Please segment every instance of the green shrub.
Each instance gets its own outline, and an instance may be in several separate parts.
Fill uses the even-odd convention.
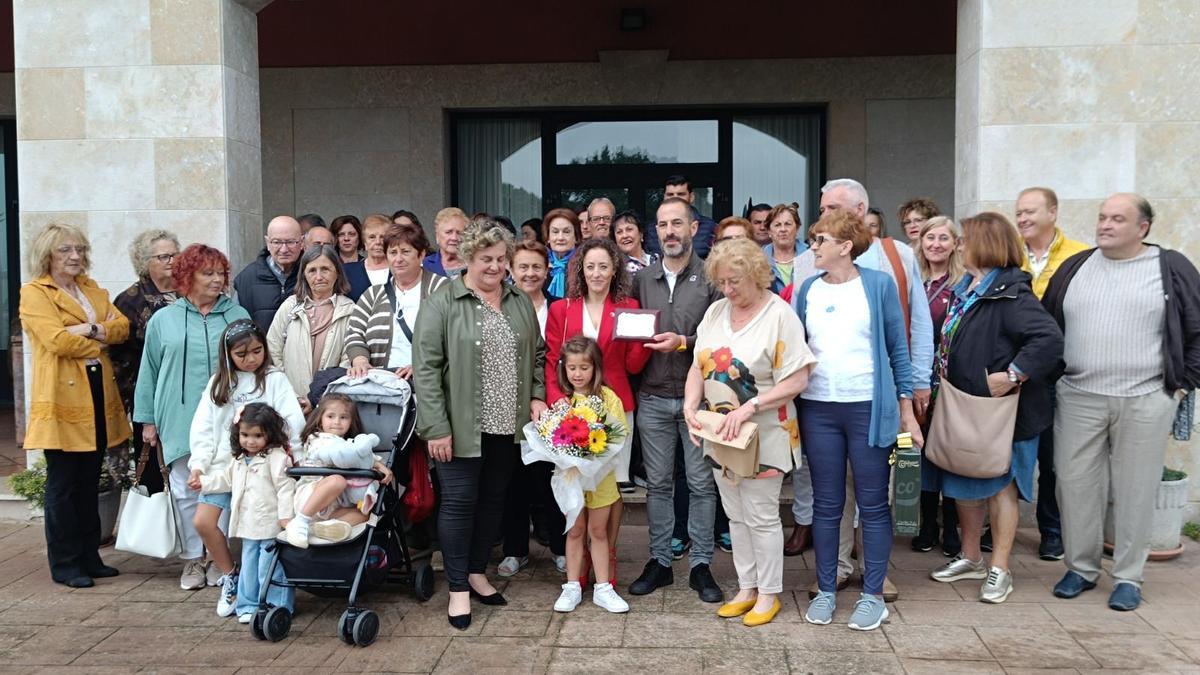
[[[44,508],[46,479],[46,466],[44,458],[40,458],[32,467],[9,477],[9,484],[14,494],[23,497],[39,508]]]
[[[1165,482],[1168,481],[1177,481],[1187,478],[1187,473],[1181,470],[1171,469],[1167,467],[1164,467],[1161,480]]]
[[[1192,521],[1185,523],[1182,529],[1182,534],[1185,536],[1190,538],[1195,541],[1200,541],[1200,523]]]

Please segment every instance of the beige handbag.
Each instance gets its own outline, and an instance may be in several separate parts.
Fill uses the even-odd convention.
[[[701,430],[693,430],[694,435],[704,441],[704,455],[710,457],[722,468],[724,472],[740,477],[747,478],[757,475],[759,468],[759,447],[758,424],[751,422],[746,422],[741,425],[738,436],[729,441],[724,441],[716,432],[726,415],[712,411],[698,410],[695,415],[702,426]]]
[[[940,381],[938,394],[924,450],[926,459],[943,469],[964,477],[984,479],[1005,475],[1011,467],[1013,437],[1020,391],[1019,386],[1013,393],[1000,397],[980,397],[963,392],[943,377]]]

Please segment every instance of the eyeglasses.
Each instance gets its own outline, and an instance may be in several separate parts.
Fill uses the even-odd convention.
[[[300,239],[272,239],[268,241],[269,245],[276,248],[288,247],[288,248],[300,245],[301,241]]]
[[[590,222],[611,223],[614,217],[610,216],[589,216],[588,220]]]
[[[722,290],[728,287],[735,287],[739,285],[744,281],[744,277],[736,277],[734,278],[714,280],[713,285],[720,290]]]
[[[916,216],[911,218],[902,220],[901,223],[902,226],[907,226],[913,224],[922,224],[928,221],[928,218],[923,217],[919,216]]]
[[[840,240],[820,234],[813,237],[810,241],[810,245],[814,248],[822,246],[826,243],[832,242],[837,244]]]
[[[84,256],[90,249],[90,247],[85,245],[64,245],[56,248],[56,252],[62,255],[68,255],[73,252]]]
[[[159,263],[166,264],[170,263],[178,254],[159,254],[149,256],[149,260],[157,260]]]

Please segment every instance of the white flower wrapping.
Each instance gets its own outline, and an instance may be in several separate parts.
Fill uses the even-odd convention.
[[[521,455],[523,463],[528,464],[538,461],[546,461],[556,466],[550,482],[556,502],[565,516],[566,524],[564,533],[571,529],[584,506],[584,491],[593,490],[615,466],[614,462],[624,450],[626,433],[609,434],[606,452],[589,457],[579,457],[558,452],[539,435],[537,425],[531,422],[522,427],[526,441],[521,443]]]

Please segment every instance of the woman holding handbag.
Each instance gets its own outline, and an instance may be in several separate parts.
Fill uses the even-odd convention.
[[[939,383],[935,393],[937,403],[926,457],[943,467],[943,495],[956,499],[962,534],[962,551],[955,559],[930,573],[935,581],[950,582],[967,579],[985,580],[980,591],[981,602],[1002,603],[1013,590],[1009,561],[1018,523],[1018,498],[1030,501],[1034,493],[1033,477],[1039,434],[1053,422],[1047,387],[1062,369],[1063,334],[1032,293],[1029,275],[1021,270],[1023,245],[1015,227],[1001,214],[987,212],[962,220],[963,261],[967,274],[956,286],[944,323],[936,361]],[[1002,457],[973,455],[967,462],[962,451],[954,450],[971,444],[955,426],[965,424],[977,429],[997,421],[986,416],[1009,415],[999,401],[972,419],[943,419],[938,416],[953,415],[956,404],[971,397],[1001,397],[1011,394],[1019,397],[1012,429],[1011,458],[1007,470],[990,477],[969,477],[983,464],[1005,465]],[[983,561],[980,542],[985,516],[990,514],[994,548],[989,566]]]

